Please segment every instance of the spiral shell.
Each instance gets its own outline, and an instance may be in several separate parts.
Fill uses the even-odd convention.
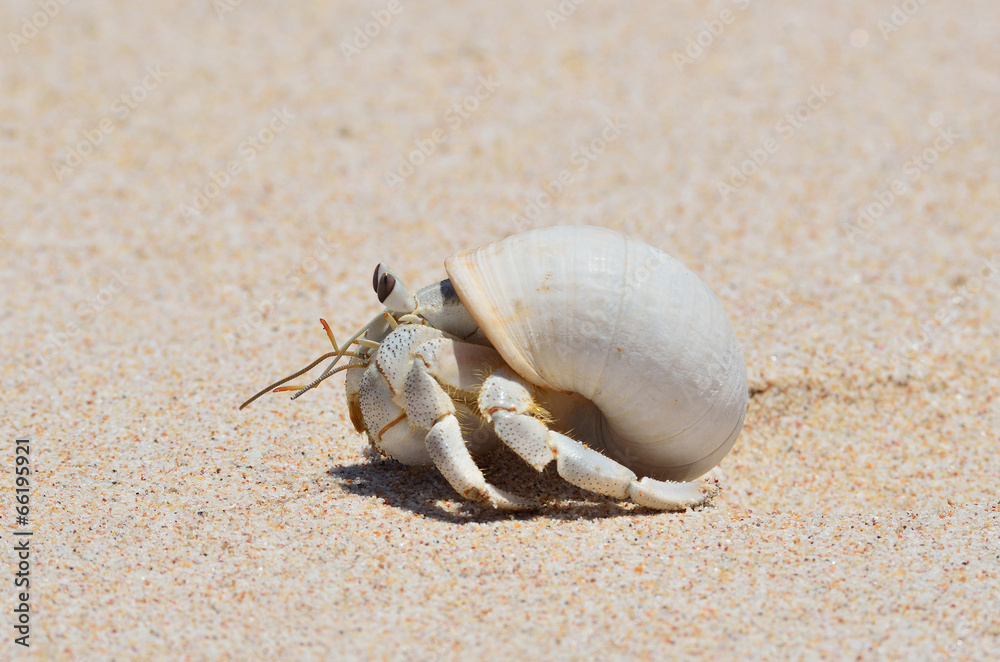
[[[604,228],[581,226],[558,226],[520,233],[498,242],[452,255],[445,264],[451,282],[476,322],[507,363],[524,378],[540,388],[578,394],[597,407],[588,426],[577,416],[572,425],[589,429],[582,440],[641,475],[661,480],[686,481],[706,473],[730,451],[742,427],[748,400],[746,371],[740,343],[722,305],[708,287],[680,262],[648,244]]]

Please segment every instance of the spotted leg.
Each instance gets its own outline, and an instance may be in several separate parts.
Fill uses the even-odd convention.
[[[488,484],[479,468],[474,462],[463,437],[452,399],[429,371],[423,357],[414,358],[412,366],[405,379],[404,390],[407,416],[412,423],[429,430],[425,442],[429,455],[440,472],[458,493],[468,498],[489,504],[498,509],[520,510],[539,505],[508,494]]]
[[[643,506],[665,510],[681,510],[706,503],[715,493],[705,482],[664,482],[645,477],[640,480],[630,469],[565,435],[548,429],[539,419],[531,415],[534,404],[531,387],[521,378],[507,367],[502,367],[491,374],[483,383],[478,402],[481,412],[492,419],[496,433],[505,444],[537,470],[541,470],[555,458],[559,475],[568,482],[590,491],[621,499],[628,498]]]

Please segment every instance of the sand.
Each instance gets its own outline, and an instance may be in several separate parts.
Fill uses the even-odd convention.
[[[2,609],[15,609],[14,438],[31,439],[31,647],[23,649],[5,625],[0,658],[258,660],[991,659],[1000,645],[1000,507],[998,429],[1000,138],[1000,7],[987,2],[505,3],[123,3],[5,2],[0,12],[0,235],[5,252],[0,321],[4,520]],[[320,316],[344,339],[380,310],[370,287],[372,268],[384,260],[415,286],[440,280],[447,255],[521,230],[562,223],[600,225],[631,233],[680,259],[716,291],[743,342],[752,395],[743,433],[722,465],[722,492],[708,508],[663,514],[587,493],[502,453],[486,471],[496,485],[547,501],[537,513],[509,515],[467,503],[434,471],[374,458],[351,426],[340,378],[293,402],[275,394],[237,412],[244,398],[327,350]]]

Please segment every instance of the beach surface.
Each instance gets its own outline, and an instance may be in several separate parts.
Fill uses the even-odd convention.
[[[0,9],[0,241],[5,250],[0,305],[0,418],[3,424],[0,660],[664,660],[987,660],[1000,651],[1000,113],[1000,4],[985,2],[811,2],[573,3],[351,2],[45,3],[13,0]],[[707,508],[664,514],[582,491],[503,452],[485,466],[486,478],[503,489],[544,501],[539,512],[511,515],[468,503],[435,471],[379,458],[350,424],[341,375],[291,403],[280,393],[237,411],[247,396],[330,350],[320,317],[344,340],[382,310],[371,288],[372,269],[385,261],[413,288],[443,279],[447,256],[524,230],[558,224],[601,225],[638,237],[680,259],[715,291],[743,343],[751,394],[744,430],[721,466],[721,492]],[[29,515],[16,521],[16,470],[30,467]],[[27,649],[15,641],[21,603],[29,608]],[[13,585],[28,539],[30,588]],[[28,439],[30,463],[17,465],[17,438]]]

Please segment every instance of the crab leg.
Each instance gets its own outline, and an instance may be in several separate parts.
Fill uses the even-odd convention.
[[[505,367],[497,370],[485,380],[479,396],[479,409],[493,420],[495,432],[505,444],[539,471],[553,459],[557,461],[557,471],[562,478],[583,489],[620,499],[627,498],[643,506],[665,510],[680,510],[703,504],[713,496],[714,490],[703,482],[664,482],[645,477],[640,480],[630,469],[571,438],[549,429],[540,421],[529,414],[534,407],[534,399],[527,383],[510,369]]]
[[[480,470],[473,460],[463,438],[452,399],[427,370],[423,361],[417,357],[406,377],[404,388],[407,416],[412,423],[429,430],[425,442],[429,455],[440,472],[458,493],[468,498],[483,502],[499,509],[520,510],[539,505],[508,494],[488,484]]]

